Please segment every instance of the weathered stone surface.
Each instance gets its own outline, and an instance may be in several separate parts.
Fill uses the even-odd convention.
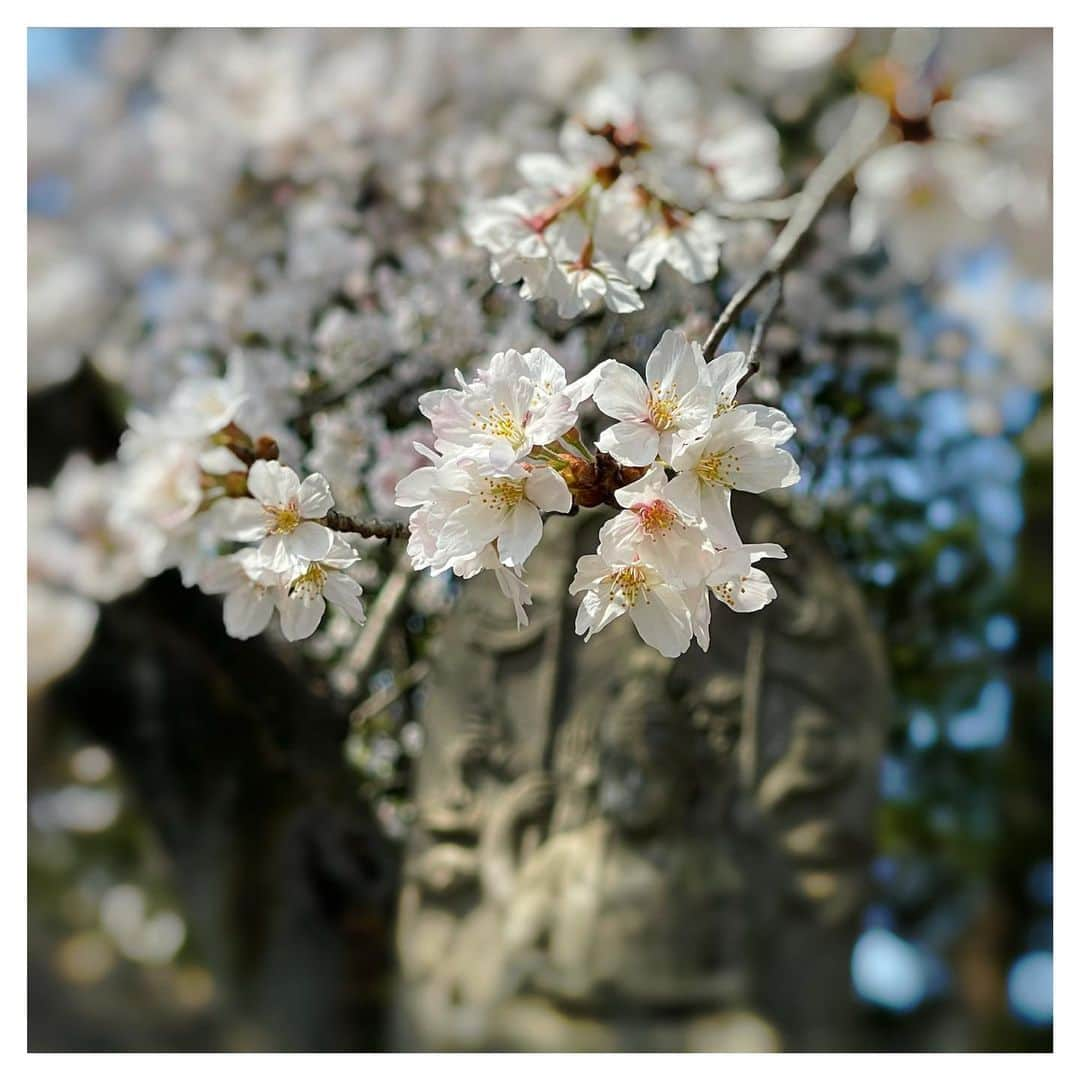
[[[746,537],[784,543],[790,558],[768,566],[780,598],[761,614],[738,616],[715,602],[712,650],[668,662],[640,642],[627,618],[616,621],[586,646],[572,634],[575,602],[565,591],[578,555],[594,550],[601,512],[551,523],[529,567],[535,599],[529,629],[517,632],[509,606],[490,580],[469,582],[428,688],[424,714],[427,740],[416,787],[419,821],[406,862],[398,920],[400,1043],[445,1049],[660,1050],[842,1049],[853,1045],[848,968],[871,850],[877,767],[889,704],[884,661],[857,591],[821,546],[761,500],[745,499],[737,509]]]

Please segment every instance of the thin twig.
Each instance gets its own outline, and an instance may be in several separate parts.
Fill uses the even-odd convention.
[[[331,529],[340,532],[356,534],[369,539],[395,540],[407,538],[409,534],[408,524],[398,522],[386,522],[373,519],[365,521],[358,520],[331,510],[322,519],[323,523]]]
[[[345,669],[354,673],[358,685],[363,685],[378,653],[383,641],[407,595],[413,576],[411,560],[407,552],[403,552],[380,590],[370,610],[366,621],[353,648],[344,665]]]
[[[703,348],[705,359],[710,361],[715,355],[720,342],[746,305],[761,287],[777,277],[787,265],[799,243],[809,230],[825,205],[831,193],[874,145],[884,128],[887,118],[887,108],[877,98],[864,98],[858,105],[846,130],[806,181],[788,221],[777,237],[756,273],[742,285],[729,302],[710,332]]]
[[[360,727],[386,709],[426,677],[430,669],[430,664],[425,660],[418,660],[405,669],[395,680],[392,685],[374,693],[358,705],[350,715],[350,721],[355,727]]]
[[[798,200],[798,195],[778,199],[743,202],[724,201],[709,203],[709,209],[716,217],[726,220],[739,221],[756,220],[785,221],[790,218]]]
[[[755,326],[747,355],[747,369],[738,382],[736,388],[736,393],[752,377],[760,370],[760,351],[769,326],[781,303],[783,294],[783,277],[777,277],[772,287],[773,293]]]

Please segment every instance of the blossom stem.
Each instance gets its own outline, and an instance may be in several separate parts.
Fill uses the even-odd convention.
[[[756,273],[740,287],[728,303],[710,332],[703,347],[704,356],[707,361],[715,357],[720,342],[746,305],[763,286],[776,278],[788,265],[799,243],[810,229],[834,190],[876,143],[888,120],[888,112],[882,102],[874,98],[864,98],[858,105],[848,127],[808,178],[794,205],[790,218],[773,243]]]

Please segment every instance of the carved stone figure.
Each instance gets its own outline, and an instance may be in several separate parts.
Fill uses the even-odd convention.
[[[427,690],[424,720],[428,736],[415,790],[420,819],[408,855],[398,923],[400,1037],[403,1044],[439,1049],[690,1050],[841,1049],[858,1044],[850,1025],[849,957],[864,896],[878,758],[889,705],[883,658],[856,591],[815,539],[798,530],[761,500],[747,498],[739,509],[749,539],[778,538],[791,557],[770,566],[780,598],[762,613],[738,616],[715,603],[712,650],[667,661],[639,641],[628,619],[617,620],[585,646],[573,634],[574,601],[564,592],[578,555],[594,550],[601,513],[550,522],[529,567],[534,596],[530,627],[518,634],[506,600],[484,581],[469,582]]]

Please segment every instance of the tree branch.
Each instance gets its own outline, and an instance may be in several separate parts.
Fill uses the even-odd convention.
[[[773,293],[755,326],[747,355],[747,370],[740,379],[736,387],[736,394],[746,382],[756,374],[760,368],[760,360],[759,356],[765,335],[773,318],[781,303],[783,294],[783,277],[777,277],[772,287]]]
[[[708,208],[715,216],[724,220],[737,221],[765,220],[772,221],[786,221],[790,218],[799,198],[798,194],[784,198],[745,202],[721,201],[709,203]]]
[[[363,686],[381,645],[407,595],[413,576],[411,561],[407,552],[402,552],[399,560],[379,591],[353,648],[344,666],[356,676],[358,686]]]
[[[887,121],[887,108],[877,98],[864,98],[858,104],[847,128],[826,156],[807,179],[788,221],[775,240],[757,272],[738,289],[723,311],[707,337],[703,350],[706,361],[714,358],[721,340],[734,323],[745,306],[764,285],[773,280],[786,268],[797,246],[812,226],[833,191],[877,141]]]
[[[408,538],[409,533],[408,524],[398,522],[387,522],[376,520],[361,521],[331,510],[322,519],[323,523],[331,529],[340,532],[357,534],[365,538],[391,540]]]

